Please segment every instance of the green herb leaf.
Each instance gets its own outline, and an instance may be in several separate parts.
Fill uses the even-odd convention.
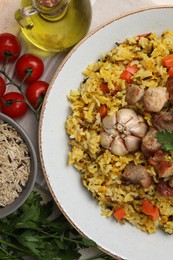
[[[90,240],[87,238],[83,237],[82,240],[83,245],[86,247],[96,247],[96,243],[94,241]]]
[[[173,151],[173,131],[171,132],[170,132],[166,130],[161,130],[163,131],[159,131],[156,133],[156,137],[158,141],[162,146],[162,150],[163,149],[166,151]]]
[[[0,228],[1,232],[0,237],[0,259],[5,260],[20,260],[25,259],[26,256],[30,257],[35,260],[76,260],[80,258],[81,254],[79,253],[80,249],[92,247],[97,248],[97,245],[92,241],[81,236],[70,224],[61,213],[56,219],[51,220],[50,217],[53,211],[53,201],[43,204],[42,197],[36,192],[32,192],[26,202],[18,209],[15,212],[4,218],[0,219]],[[88,259],[113,259],[113,258],[104,253],[100,253],[99,255]]]

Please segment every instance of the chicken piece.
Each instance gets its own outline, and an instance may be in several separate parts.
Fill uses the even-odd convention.
[[[167,91],[167,88],[163,87],[158,87],[156,88],[150,88],[146,90],[144,95],[143,98],[144,110],[147,112],[160,112],[164,106],[167,102],[169,98],[169,95]]]
[[[172,105],[173,103],[173,76],[169,76],[171,77],[168,77],[166,84],[166,87],[169,94],[169,100]]]
[[[128,86],[127,85],[126,96],[126,102],[131,105],[135,104],[141,100],[144,94],[144,89],[137,85],[133,84],[132,84]]]
[[[160,131],[162,130],[173,131],[173,109],[169,110],[171,111],[162,111],[154,116],[152,122],[156,129]]]
[[[143,186],[144,188],[148,188],[150,186],[152,182],[152,178],[150,174],[147,171],[146,167],[141,165],[136,165],[132,162],[130,162],[125,168],[123,174],[124,179],[128,180],[130,183],[135,184],[139,184]]]
[[[173,177],[171,177],[168,182],[170,187],[173,188]]]
[[[164,197],[169,197],[173,196],[173,189],[169,184],[169,183],[162,180],[161,180],[156,184],[156,188],[160,195]]]
[[[141,150],[143,154],[147,157],[153,156],[157,151],[161,149],[161,144],[157,141],[156,134],[157,130],[151,127],[150,127],[148,131],[144,137],[142,139]]]
[[[173,175],[173,163],[165,160],[162,161],[161,160],[157,168],[158,174],[160,178],[162,178],[169,177]]]
[[[148,158],[148,162],[152,165],[153,165],[159,177],[162,178],[169,177],[173,175],[173,163],[169,161],[168,162],[165,158],[165,154],[162,150],[158,150],[154,155],[154,156]]]
[[[161,161],[165,160],[165,154],[163,150],[157,150],[159,151],[155,151],[157,152],[152,156],[148,158],[148,162],[155,167],[159,166],[160,162]]]

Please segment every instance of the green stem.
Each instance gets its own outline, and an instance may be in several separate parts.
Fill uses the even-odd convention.
[[[6,80],[7,78],[10,83],[11,84],[18,88],[19,90],[19,87],[17,83],[14,82],[16,81],[14,81],[6,74],[5,70],[0,70],[0,73],[6,77]]]
[[[5,71],[9,61],[9,56],[7,56],[6,59],[4,66],[2,66],[2,71],[6,72]]]
[[[40,233],[44,234],[40,237],[43,239],[51,238],[56,239],[60,239],[64,241],[71,242],[80,246],[80,245],[83,246],[84,244],[83,242],[75,239],[66,237],[62,235],[57,235],[57,233],[53,234],[51,234],[47,232],[43,231],[45,230],[40,230]],[[47,228],[51,231],[51,230],[48,226]],[[46,226],[44,223],[45,227],[46,227]]]
[[[21,252],[25,254],[29,253],[28,252],[27,250],[23,250],[23,248],[21,248],[11,243],[4,240],[0,240],[0,244],[3,244],[12,248],[20,251]]]
[[[8,251],[3,248],[0,246],[0,250],[7,255],[9,255]]]
[[[10,84],[16,87],[20,92],[24,98],[24,101],[28,106],[34,114],[38,122],[39,118],[39,110],[35,110],[28,100],[26,96],[24,90],[23,92],[22,86],[25,80],[30,74],[30,72],[27,73],[20,85],[17,84],[13,79],[9,77],[5,71],[6,63],[3,69],[4,70],[0,70],[0,73],[6,77],[6,79],[10,82],[5,85],[10,85]]]

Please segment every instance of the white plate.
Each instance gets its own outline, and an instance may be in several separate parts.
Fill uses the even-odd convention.
[[[112,218],[108,219],[100,215],[100,208],[96,202],[81,184],[80,175],[73,167],[67,165],[67,155],[69,148],[67,144],[68,140],[65,129],[65,121],[69,112],[69,104],[66,97],[69,93],[70,89],[77,89],[83,78],[82,73],[89,63],[96,61],[102,53],[105,53],[113,47],[115,42],[120,42],[127,37],[149,32],[155,32],[158,34],[167,29],[173,30],[173,7],[156,7],[135,12],[119,18],[103,26],[80,42],[68,55],[58,70],[52,82],[44,102],[39,128],[39,143],[41,160],[45,177],[49,188],[56,203],[68,219],[80,232],[96,242],[101,249],[113,255],[124,259],[139,260],[153,260],[172,259],[172,254],[173,236],[167,235],[159,231],[157,233],[150,235],[138,230],[129,224],[121,225],[117,223]]]

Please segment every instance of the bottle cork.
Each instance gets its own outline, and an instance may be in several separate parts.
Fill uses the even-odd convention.
[[[48,7],[53,7],[58,5],[62,0],[37,0],[38,3],[43,6]]]

